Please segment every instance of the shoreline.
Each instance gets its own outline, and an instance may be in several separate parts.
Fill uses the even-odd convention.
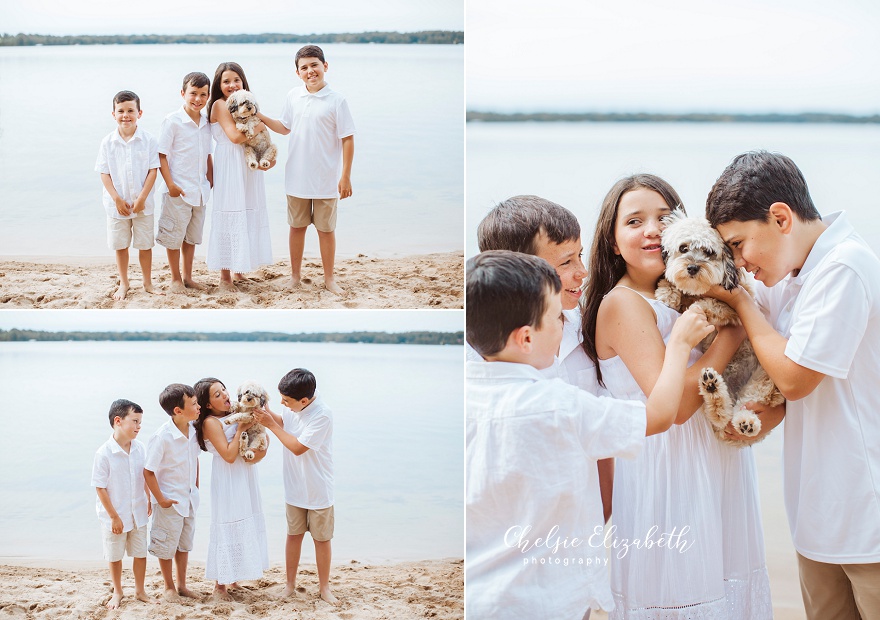
[[[336,279],[345,291],[339,296],[324,289],[321,259],[308,257],[303,260],[302,283],[297,289],[290,289],[290,259],[280,260],[247,274],[247,280],[238,283],[235,292],[220,291],[218,271],[209,271],[203,259],[196,257],[193,272],[194,280],[206,286],[206,291],[189,289],[184,293],[170,292],[171,273],[164,256],[153,255],[152,279],[154,288],[165,295],[148,294],[142,287],[142,277],[136,254],[132,252],[129,269],[130,289],[124,300],[114,301],[111,296],[119,284],[113,257],[0,256],[0,308],[31,309],[121,309],[275,308],[282,309],[317,308],[419,309],[463,308],[464,252],[446,252],[389,258],[372,257],[362,254],[352,257],[336,257]]]

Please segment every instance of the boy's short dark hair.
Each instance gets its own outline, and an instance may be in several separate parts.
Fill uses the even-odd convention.
[[[309,370],[298,368],[290,371],[279,381],[278,390],[283,395],[298,400],[305,398],[309,399],[313,398],[316,390],[316,380],[314,375]]]
[[[722,173],[713,186],[707,198],[706,216],[713,227],[732,221],[746,222],[755,220],[766,221],[769,216],[769,208],[773,203],[780,202],[787,204],[802,221],[822,219],[811,198],[804,176],[792,160],[784,155],[761,150],[744,153],[736,157]]]
[[[558,294],[561,290],[561,280],[551,265],[544,260],[535,256],[503,250],[482,252],[467,262],[466,291],[466,330],[467,342],[484,357],[498,353],[505,347],[511,332],[527,324],[540,330],[542,316],[546,312],[547,294]]]
[[[120,103],[130,101],[134,101],[136,104],[137,110],[140,111],[140,100],[138,96],[132,91],[127,90],[123,90],[118,92],[113,99],[113,108],[115,112],[115,106]]]
[[[184,384],[176,383],[167,386],[162,392],[159,397],[159,403],[163,410],[170,416],[174,416],[174,410],[177,406],[182,409],[185,405],[184,398],[196,396],[193,387]]]
[[[326,62],[323,51],[318,45],[306,45],[298,50],[295,57],[295,65],[297,70],[299,70],[299,60],[302,58],[307,58],[314,57],[319,59],[322,63]]]
[[[126,399],[116,399],[111,405],[109,412],[109,420],[111,427],[114,427],[114,421],[116,417],[124,420],[130,413],[144,413],[141,407],[135,403]]]
[[[195,88],[210,87],[210,80],[207,75],[201,72],[190,72],[184,77],[183,81],[182,90],[186,91],[188,84]]]
[[[487,214],[478,226],[478,245],[481,252],[491,250],[506,250],[536,255],[538,234],[542,233],[552,242],[558,244],[571,240],[581,240],[581,230],[577,219],[572,212],[553,202],[533,195],[519,195],[500,202]]]

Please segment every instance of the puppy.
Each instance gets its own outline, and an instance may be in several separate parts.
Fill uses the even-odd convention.
[[[260,122],[257,113],[259,109],[256,101],[251,92],[244,90],[240,90],[233,93],[227,100],[227,106],[233,118],[236,122],[236,128],[248,137],[245,143],[245,157],[247,165],[252,169],[262,168],[268,169],[277,156],[277,148],[271,141],[268,131],[262,131],[254,134],[254,129]]]
[[[254,421],[253,409],[257,407],[264,407],[269,398],[265,389],[254,381],[247,381],[238,388],[238,401],[233,404],[232,411],[234,415],[229,416],[223,420],[224,424],[229,425],[235,423]],[[265,450],[268,446],[267,434],[263,426],[255,423],[247,431],[240,433],[239,454],[245,459],[249,461],[254,458],[254,450]]]
[[[710,323],[719,326],[740,324],[739,318],[730,306],[714,299],[701,297],[712,286],[718,284],[731,291],[741,284],[752,295],[745,272],[737,268],[732,255],[715,229],[704,219],[689,219],[682,210],[676,210],[664,219],[666,226],[661,236],[662,254],[666,267],[665,276],[659,283],[654,297],[680,312],[695,303],[703,308]],[[747,402],[757,402],[771,406],[782,404],[785,400],[764,369],[760,366],[750,343],[747,339],[740,347],[722,375],[710,367],[702,368],[699,390],[704,400],[703,409],[719,440],[742,447],[742,442],[728,439],[724,431],[730,421],[741,435],[755,437],[761,430],[761,421],[755,413],[742,407]],[[701,345],[704,351],[715,337],[713,333]]]

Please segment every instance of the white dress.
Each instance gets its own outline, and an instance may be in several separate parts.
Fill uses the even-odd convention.
[[[226,462],[218,453],[210,441],[206,441],[206,448],[213,454],[211,480],[211,525],[205,578],[226,585],[241,580],[253,580],[261,578],[264,570],[269,567],[265,524],[260,493],[257,466],[246,463],[240,455],[231,463]],[[227,441],[233,439],[238,424],[222,425]]]
[[[615,461],[612,525],[616,527],[612,540],[632,542],[624,554],[622,544],[611,550],[611,586],[616,606],[609,618],[616,620],[731,620],[772,618],[768,575],[766,570],[754,462],[750,448],[738,449],[723,445],[715,438],[708,420],[698,411],[684,425],[674,425],[668,431],[646,438],[644,448],[635,460],[619,459]],[[620,357],[599,361],[606,392],[613,397],[645,401],[645,396]],[[656,300],[645,299],[655,311],[660,334],[666,342],[679,313]],[[634,541],[660,541],[663,533],[668,534],[666,546],[637,546]],[[689,366],[703,355],[696,349],[690,355]]]
[[[244,273],[256,270],[260,266],[272,263],[271,244],[263,172],[249,169],[244,161],[244,146],[232,143],[219,123],[211,123],[211,130],[216,143],[213,159],[213,172],[214,184],[210,239],[207,250],[207,267],[212,270],[227,269],[236,272]]]

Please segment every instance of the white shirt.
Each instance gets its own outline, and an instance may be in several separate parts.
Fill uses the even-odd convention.
[[[772,289],[757,285],[757,298],[772,325],[789,340],[784,354],[796,363],[826,375],[810,395],[796,401],[788,401],[784,427],[784,496],[794,545],[800,554],[814,561],[838,564],[880,562],[880,369],[880,262],[841,212],[823,218],[828,227],[817,240],[796,278],[789,276]]]
[[[333,505],[333,483],[332,438],[333,425],[332,412],[324,403],[318,392],[314,400],[300,412],[293,412],[286,408],[282,409],[283,427],[285,431],[295,436],[300,443],[310,449],[298,457],[285,448],[283,455],[285,502],[290,505],[306,509],[317,510],[327,508]]]
[[[172,419],[168,419],[149,440],[144,468],[155,473],[161,491],[166,499],[175,500],[179,503],[172,505],[182,517],[194,516],[199,504],[199,490],[196,485],[198,470],[198,457],[200,449],[196,439],[196,432],[190,422],[188,431],[189,435],[185,436],[175,425]]]
[[[201,113],[198,125],[192,120],[183,107],[166,116],[161,125],[158,143],[158,153],[166,155],[173,180],[185,194],[182,198],[186,203],[195,206],[206,205],[211,189],[207,176],[207,160],[212,151],[212,139],[210,127],[206,115]]]
[[[147,524],[148,518],[148,503],[143,472],[146,455],[146,451],[142,443],[136,440],[132,440],[129,454],[124,450],[112,436],[97,450],[94,458],[91,481],[91,486],[106,489],[112,504],[123,524],[123,533]],[[112,521],[99,498],[96,502],[97,514],[101,522],[108,530],[112,529]]]
[[[338,185],[342,169],[342,138],[355,134],[355,126],[345,98],[326,85],[316,93],[310,93],[304,85],[289,91],[282,110],[280,122],[291,131],[285,173],[285,191],[287,195],[303,198],[315,198],[324,199],[338,197]]]
[[[132,206],[143,188],[146,177],[150,170],[159,168],[158,150],[156,141],[150,134],[138,127],[130,140],[126,143],[116,129],[102,140],[95,166],[95,172],[110,175],[116,191],[123,200]],[[103,192],[103,204],[108,217],[119,219],[132,219],[140,215],[149,215],[153,213],[153,189],[147,196],[144,209],[140,214],[120,215],[117,210],[115,202],[104,187]]]
[[[605,562],[606,552],[602,533],[604,522],[596,460],[611,457],[634,457],[643,446],[647,417],[643,403],[594,396],[559,379],[547,379],[536,368],[522,364],[468,361],[466,373],[466,518],[467,522],[466,567],[468,578],[466,615],[476,618],[581,618],[589,607],[610,609],[614,606]],[[521,533],[524,540],[550,539],[552,545],[518,546]],[[556,541],[580,539],[577,547],[553,549]]]

